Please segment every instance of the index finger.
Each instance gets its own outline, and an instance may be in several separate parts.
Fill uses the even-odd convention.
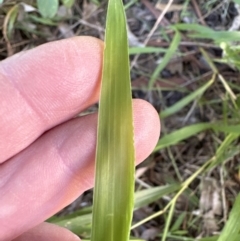
[[[81,111],[94,103],[98,101],[101,74],[102,56],[103,45],[101,41],[91,37],[74,37],[76,38],[49,43],[36,48],[16,55],[0,63],[0,88],[1,92],[0,99],[0,164],[25,148],[41,135],[45,131],[71,118]]]

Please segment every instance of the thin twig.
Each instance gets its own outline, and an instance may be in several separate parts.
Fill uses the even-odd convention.
[[[194,9],[196,13],[198,18],[199,18],[199,22],[200,21],[202,25],[207,26],[207,25],[202,15],[197,2],[195,1],[197,0],[193,0],[191,1]]]
[[[146,38],[146,39],[143,44],[145,46],[146,46],[152,36],[158,27],[159,23],[161,22],[165,15],[168,11],[174,0],[169,0],[169,1],[165,8],[160,15],[155,23],[153,27]],[[139,57],[139,53],[138,55],[136,55],[132,62],[131,67],[131,68],[134,67]]]

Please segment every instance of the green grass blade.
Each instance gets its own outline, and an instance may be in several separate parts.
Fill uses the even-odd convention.
[[[178,184],[172,184],[163,186],[157,187],[155,187],[139,191],[135,193],[135,203],[134,208],[135,210],[147,205],[157,200],[158,200],[165,195],[167,195],[176,191],[180,188],[180,185]]]
[[[125,11],[126,10],[136,3],[137,2],[139,1],[137,0],[130,0],[132,1],[128,1],[127,3],[124,7]]]
[[[133,207],[134,181],[134,155],[133,132],[132,107],[129,67],[128,50],[128,43],[125,14],[122,2],[121,0],[109,0],[107,18],[104,56],[102,82],[100,99],[97,142],[96,161],[96,171],[94,195],[92,241],[125,241],[129,240],[130,224],[131,224]]]
[[[166,53],[160,63],[154,71],[150,79],[148,88],[151,89],[153,87],[156,80],[161,72],[166,66],[169,62],[176,52],[178,48],[178,46],[181,40],[181,36],[179,32],[179,31],[176,30],[176,32],[171,44],[168,49]]]
[[[196,124],[181,128],[181,129],[174,131],[171,133],[166,135],[160,139],[157,145],[154,150],[155,151],[161,150],[162,149],[173,145],[178,143],[179,142],[197,134],[198,133],[205,130],[210,129],[213,127],[213,124],[209,123],[198,123],[200,124]]]
[[[87,234],[86,233],[90,234],[91,230],[91,228],[92,214],[88,214],[84,215],[78,216],[77,217],[66,220],[63,220],[52,222],[59,226],[64,227],[70,230],[77,235],[82,235],[83,233]],[[89,238],[89,235],[88,236]]]
[[[210,37],[214,38],[213,33],[214,35],[215,31],[208,27],[197,24],[192,24],[180,23],[182,24],[178,24],[174,25],[174,29],[175,28],[181,31],[181,30],[184,31],[193,31],[207,37],[212,38]]]
[[[160,115],[161,118],[165,118],[179,111],[188,104],[194,100],[198,97],[200,96],[213,84],[215,77],[212,79],[200,88],[195,91],[184,98],[172,106],[161,112]]]
[[[214,41],[215,41],[215,43],[219,44],[222,42],[228,42],[235,41],[240,38],[240,34],[239,31],[216,31],[211,29],[211,28],[197,24],[177,24],[173,26],[180,31],[192,31],[192,33],[188,34],[188,37],[198,39],[210,39]]]
[[[208,129],[212,129],[216,131],[223,132],[228,134],[232,134],[239,135],[240,133],[240,125],[225,125],[220,122],[215,122],[217,123],[201,123],[195,124],[181,128],[181,129],[174,131],[162,137],[153,151],[157,151],[162,149],[176,144],[186,139],[195,135],[200,132],[204,131]]]
[[[166,241],[170,226],[173,216],[175,208],[175,206],[176,202],[173,202],[170,208],[167,218],[163,233],[163,235],[161,241]]]
[[[66,216],[59,217],[55,216],[47,220],[47,222],[53,223],[66,228],[78,235],[82,235],[83,234],[87,235],[89,234],[91,229],[92,215],[91,210],[92,212],[92,207],[89,207],[82,209],[74,212],[74,213],[66,215]],[[142,190],[135,193],[135,198],[134,209],[136,210],[149,204],[161,198],[165,195],[168,195],[176,191],[180,188],[180,184],[171,184],[163,186],[146,189]]]
[[[187,212],[182,212],[177,218],[173,225],[172,226],[170,230],[170,234],[171,233],[175,231],[177,231],[181,229],[181,226],[184,222],[185,217],[186,219]]]
[[[221,144],[216,151],[215,158],[215,160],[208,166],[207,170],[209,170],[226,161],[232,158],[240,152],[240,151],[239,147],[235,147],[233,143],[233,142],[239,138],[239,134],[231,133],[228,135],[227,135]]]
[[[12,34],[14,30],[14,25],[17,19],[17,18],[19,11],[19,5],[16,5],[12,7],[8,12],[6,16],[5,22],[7,26],[7,36],[10,40]]]
[[[236,125],[228,125],[226,125],[222,124],[214,126],[214,130],[219,131],[226,133],[240,134],[240,124]]]
[[[133,47],[129,48],[129,54],[131,55],[138,54],[142,54],[157,53],[166,53],[167,51],[167,49],[166,48],[152,47]]]
[[[230,213],[229,219],[226,224],[218,240],[219,241],[224,241],[228,240],[235,241],[239,241],[240,239],[240,195],[238,195],[236,199],[233,207],[231,212]]]
[[[205,237],[198,240],[199,241],[217,241],[218,237],[219,236],[214,236],[212,237]]]
[[[89,214],[92,214],[92,206],[88,206],[90,207],[86,207],[75,211],[73,213],[67,214],[63,216],[53,216],[46,220],[46,222],[55,223],[62,221],[64,221],[65,219],[66,222],[77,217]]]
[[[57,0],[37,0],[37,6],[39,11],[44,18],[52,18],[56,15],[59,5],[59,1]]]

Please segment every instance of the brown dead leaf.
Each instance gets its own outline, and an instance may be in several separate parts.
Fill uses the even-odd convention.
[[[223,209],[221,197],[220,193],[221,191],[219,184],[216,179],[208,177],[207,177],[202,180],[201,187],[201,194],[199,206],[200,206],[200,210],[203,216],[203,227],[206,233],[206,235],[209,235],[215,232],[219,229],[217,222],[216,216],[222,214]]]
[[[215,216],[213,211],[212,210],[208,212],[203,215],[203,228],[205,232],[206,237],[207,236],[210,235],[214,232],[216,232],[219,228],[216,221]]]
[[[202,180],[201,187],[200,207],[200,209],[202,212],[204,214],[210,211],[211,210],[213,211],[214,215],[221,215],[222,213],[222,204],[220,194],[220,188],[218,183],[216,179],[207,177]]]
[[[169,63],[166,67],[166,69],[168,69],[169,70],[171,74],[182,74],[183,70],[183,62],[181,58],[179,57],[177,58],[176,59],[176,60]]]
[[[184,6],[183,4],[172,4],[168,10],[167,12],[174,12],[183,10]],[[162,3],[158,2],[155,6],[156,8],[162,11],[166,8],[167,4]]]

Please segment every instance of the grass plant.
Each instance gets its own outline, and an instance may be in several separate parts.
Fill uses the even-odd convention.
[[[132,219],[133,206],[135,158],[134,154],[133,131],[132,101],[131,92],[129,63],[128,44],[126,21],[124,8],[121,0],[109,0],[106,25],[106,31],[101,88],[99,107],[98,132],[96,156],[96,171],[94,192],[93,215],[91,241],[128,241],[130,234],[130,227]]]

